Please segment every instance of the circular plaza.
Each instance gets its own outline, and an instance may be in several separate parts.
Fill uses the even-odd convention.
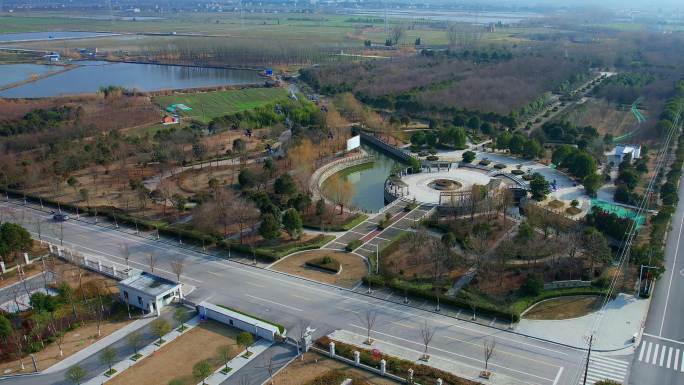
[[[443,204],[445,198],[457,195],[469,195],[474,185],[484,186],[489,190],[506,186],[506,182],[501,178],[491,175],[487,171],[462,167],[448,167],[435,172],[424,172],[413,174],[407,174],[389,180],[386,186],[387,192],[395,197],[400,197],[406,200],[414,200],[421,203],[439,205]]]

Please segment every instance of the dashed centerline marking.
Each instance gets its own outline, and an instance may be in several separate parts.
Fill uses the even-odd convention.
[[[259,301],[268,303],[285,308],[300,312],[303,312],[303,310],[292,306],[286,305],[266,299],[247,294],[245,294],[245,296]]]

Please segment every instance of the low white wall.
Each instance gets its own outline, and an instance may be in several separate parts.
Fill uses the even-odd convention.
[[[211,319],[253,334],[257,336],[271,341],[275,340],[276,336],[281,334],[277,327],[268,323],[228,309],[223,308],[207,302],[201,302],[197,306],[200,316],[206,319]],[[284,337],[285,332],[281,333]]]

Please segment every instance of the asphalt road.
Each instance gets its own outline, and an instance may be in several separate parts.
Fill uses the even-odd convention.
[[[83,252],[100,256],[105,264],[107,260],[123,264],[121,245],[127,244],[131,252],[130,262],[132,267],[149,271],[146,261],[148,252],[156,253],[159,257],[154,273],[173,278],[169,261],[179,257],[185,262],[185,270],[180,280],[198,288],[187,299],[197,302],[204,300],[237,308],[280,323],[294,332],[304,324],[316,329],[315,338],[337,329],[343,329],[360,334],[366,334],[362,319],[365,312],[372,309],[379,313],[372,334],[374,339],[420,351],[422,346],[420,329],[424,323],[437,331],[430,348],[432,354],[479,369],[484,366],[482,345],[484,340],[496,338],[497,347],[489,366],[492,371],[515,379],[517,383],[544,385],[577,385],[580,376],[583,352],[556,344],[413,308],[333,287],[262,269],[177,247],[171,244],[138,237],[114,229],[101,227],[72,220],[64,224],[64,245]],[[37,217],[49,222],[49,214],[1,202],[0,209],[14,211],[17,218],[25,218],[23,225],[33,231]],[[30,382],[18,378],[5,383],[59,383],[60,379],[52,378],[46,382],[33,377]],[[58,243],[53,234],[47,235],[43,232],[43,238]]]
[[[680,203],[677,207],[671,223],[671,229],[668,235],[665,252],[665,260],[666,271],[656,285],[652,296],[652,300],[646,322],[643,338],[635,353],[629,384],[638,385],[684,385],[684,235],[684,203],[684,177],[680,182],[678,195]]]

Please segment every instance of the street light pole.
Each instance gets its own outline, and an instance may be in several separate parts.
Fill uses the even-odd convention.
[[[590,337],[588,350],[586,362],[585,367],[583,382],[583,385],[587,385],[587,377],[590,359],[591,349],[592,349],[593,337],[593,333]]]

